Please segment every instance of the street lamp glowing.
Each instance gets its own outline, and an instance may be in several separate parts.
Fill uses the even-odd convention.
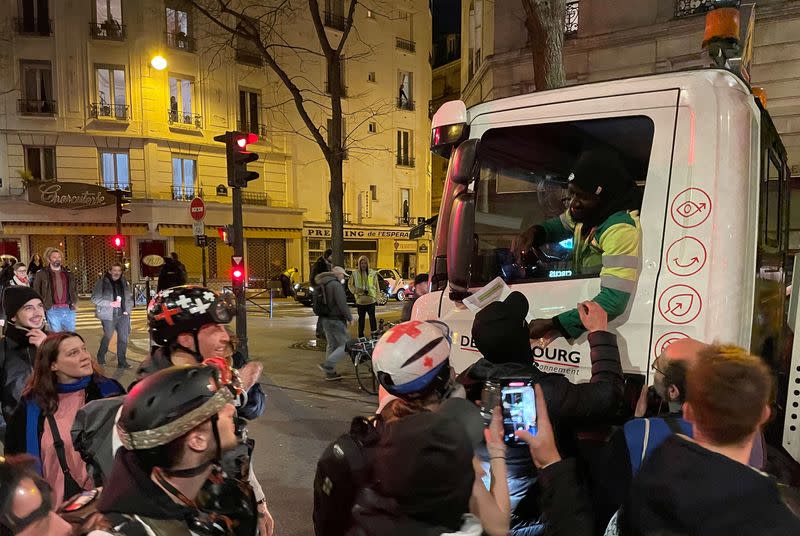
[[[167,66],[167,61],[162,55],[157,55],[151,59],[151,66],[155,69],[159,71],[164,70]]]

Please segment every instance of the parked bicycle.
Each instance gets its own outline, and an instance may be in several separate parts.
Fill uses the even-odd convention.
[[[396,324],[379,319],[378,330],[370,334],[370,337],[357,338],[349,342],[347,348],[353,362],[357,381],[361,390],[373,395],[377,395],[378,391],[378,383],[372,365],[372,353],[378,341],[383,334]]]

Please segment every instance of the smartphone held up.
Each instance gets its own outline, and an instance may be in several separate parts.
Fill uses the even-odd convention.
[[[505,382],[501,388],[501,399],[503,416],[504,436],[504,441],[508,446],[521,445],[525,442],[516,438],[516,432],[523,429],[533,435],[537,434],[537,422],[536,399],[533,384],[530,380],[515,380]]]

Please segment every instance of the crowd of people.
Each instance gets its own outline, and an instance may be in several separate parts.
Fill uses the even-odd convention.
[[[354,417],[349,428],[320,454],[313,486],[313,528],[317,536],[470,535],[777,535],[800,534],[796,498],[770,475],[769,451],[762,432],[774,404],[773,374],[760,358],[734,346],[684,339],[669,345],[652,364],[653,389],[644,388],[635,407],[626,408],[619,348],[603,307],[588,300],[574,310],[590,344],[591,380],[577,384],[560,374],[542,372],[533,360],[527,298],[514,291],[505,300],[492,302],[476,314],[470,335],[482,358],[458,375],[450,364],[453,333],[444,322],[409,320],[414,301],[403,313],[403,322],[387,330],[375,347],[372,367],[383,391],[374,415]],[[267,398],[259,382],[263,367],[237,353],[235,336],[226,328],[236,311],[229,297],[196,285],[162,288],[146,307],[152,351],[136,370],[136,379],[126,387],[103,373],[110,340],[116,333],[118,368],[129,367],[125,354],[133,302],[122,264],[115,264],[95,283],[91,299],[104,329],[97,355],[92,355],[74,326],[75,286],[59,250],[51,250],[32,282],[27,265],[12,265],[14,283],[5,285],[1,299],[6,318],[0,349],[0,390],[5,458],[0,459],[0,535],[272,535],[275,529],[262,487],[251,468],[255,445],[247,439],[246,423],[263,415]],[[341,379],[334,367],[344,357],[349,323],[355,322],[345,297],[344,269],[326,264],[314,275],[320,296],[314,305],[329,344],[326,361],[320,365],[327,379]],[[533,385],[536,413],[535,428],[507,431],[504,398],[491,396],[497,385]],[[361,332],[374,313],[373,272],[365,258],[348,282],[356,300]],[[428,292],[424,274],[414,281],[414,300]]]

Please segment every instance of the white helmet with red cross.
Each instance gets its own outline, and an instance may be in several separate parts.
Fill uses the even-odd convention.
[[[443,397],[452,384],[449,360],[451,341],[448,325],[438,321],[409,321],[394,326],[383,335],[375,346],[372,357],[373,366],[379,383],[392,395],[406,399],[419,399],[437,389]]]

